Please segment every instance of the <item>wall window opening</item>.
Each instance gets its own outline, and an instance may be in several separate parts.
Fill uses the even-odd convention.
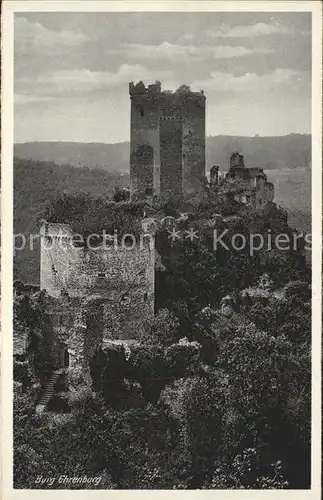
[[[26,355],[24,354],[15,354],[14,357],[15,360],[21,362],[25,361],[26,359]]]

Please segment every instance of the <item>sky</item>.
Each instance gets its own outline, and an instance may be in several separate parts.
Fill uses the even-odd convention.
[[[15,142],[39,141],[68,141],[113,143],[130,140],[130,105],[128,82],[142,80],[147,84],[160,79],[163,89],[175,90],[182,84],[189,85],[193,91],[204,90],[206,97],[206,135],[219,135],[267,136],[311,132],[311,13],[173,13],[144,12],[128,13],[48,13],[20,13],[15,15],[14,38],[14,130]]]

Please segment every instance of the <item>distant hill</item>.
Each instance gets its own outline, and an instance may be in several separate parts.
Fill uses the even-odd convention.
[[[96,195],[102,195],[111,196],[115,185],[124,186],[128,184],[129,179],[127,174],[121,174],[113,173],[102,170],[84,168],[80,169],[66,165],[57,165],[53,163],[14,159],[14,231],[16,235],[20,233],[29,239],[26,249],[16,252],[14,270],[14,277],[25,282],[39,283],[39,245],[35,242],[35,250],[30,250],[30,234],[38,235],[39,231],[37,217],[48,202],[56,197],[60,193],[65,192],[69,193],[86,192]],[[21,240],[16,239],[19,246]]]
[[[289,134],[289,135],[277,137],[252,137],[224,136],[208,137],[206,144],[206,157],[207,169],[216,164],[220,166],[222,171],[229,169],[229,158],[232,151],[239,151],[244,157],[246,166],[254,167],[258,166],[266,170],[277,169],[291,169],[301,167],[309,167],[311,160],[311,136],[303,134]]]
[[[276,137],[251,137],[223,136],[207,137],[206,144],[206,161],[208,170],[215,164],[220,165],[221,170],[227,170],[231,152],[237,150],[245,156],[246,166],[260,166],[265,169],[308,167],[311,160],[311,135],[291,134],[286,136]],[[29,159],[37,161],[53,162],[59,165],[68,164],[77,167],[99,168],[110,172],[129,173],[129,143],[125,142],[113,144],[97,143],[53,142],[30,142],[15,144],[14,149],[14,157],[22,159]]]
[[[90,169],[102,169],[111,172],[128,173],[129,169],[129,142],[123,142],[114,144],[94,143],[62,142],[29,142],[25,143],[19,143],[14,145],[14,157],[21,159],[28,159],[36,161],[53,162],[59,165],[67,164],[76,167],[86,167]]]

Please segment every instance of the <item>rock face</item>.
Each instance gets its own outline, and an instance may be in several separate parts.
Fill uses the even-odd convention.
[[[144,199],[156,195],[166,198],[180,198],[201,192],[203,188],[203,179],[205,175],[205,97],[203,92],[192,92],[189,87],[183,85],[176,92],[162,91],[160,81],[146,87],[141,81],[135,85],[131,81],[129,88],[131,103],[131,129],[130,162],[131,199]]]

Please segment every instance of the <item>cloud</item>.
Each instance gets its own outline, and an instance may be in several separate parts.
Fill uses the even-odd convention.
[[[294,32],[290,28],[280,23],[267,24],[265,23],[256,23],[256,24],[244,26],[235,26],[233,27],[227,24],[223,24],[216,28],[212,30],[207,30],[207,36],[215,38],[251,38],[255,37],[272,35],[277,34],[288,34]]]
[[[26,55],[31,56],[38,53],[45,52],[49,55],[59,53],[65,50],[72,49],[89,40],[88,36],[82,33],[71,31],[55,31],[47,28],[37,22],[31,22],[25,18],[16,16],[14,25],[15,35],[15,51],[17,55]]]
[[[17,104],[23,104],[29,102],[42,99],[46,96],[49,98],[56,96],[66,97],[69,96],[74,97],[82,95],[94,95],[103,91],[107,92],[111,90],[124,87],[126,94],[128,91],[128,83],[133,80],[147,79],[151,79],[151,71],[140,65],[136,65],[122,64],[116,72],[91,71],[87,69],[63,70],[44,73],[36,77],[25,76],[18,79],[16,83],[16,100]],[[170,78],[170,73],[166,71],[160,71],[156,73],[156,78],[165,79]]]
[[[215,46],[204,46],[184,45],[172,44],[168,42],[164,42],[158,45],[130,44],[123,44],[121,50],[123,49],[128,57],[139,60],[153,59],[158,60],[172,60],[178,58],[189,58],[192,60],[204,60],[205,58],[226,59],[237,57],[242,57],[254,54],[263,54],[272,52],[272,49],[259,47],[249,48],[238,46],[223,45]]]
[[[189,40],[189,41],[194,39],[195,38],[194,34],[190,33],[184,33],[182,37],[185,40]]]
[[[251,55],[256,54],[268,54],[273,52],[273,50],[268,48],[255,47],[253,48],[248,48],[241,46],[234,47],[232,46],[218,46],[210,49],[210,54],[214,56],[214,58],[219,59],[223,59],[237,57],[242,57]]]
[[[35,103],[33,104],[38,103],[46,101],[52,100],[52,98],[48,97],[24,94],[15,94],[14,99],[15,106],[16,104],[21,105]]]
[[[297,71],[290,69],[277,68],[274,72],[261,75],[254,73],[246,73],[240,76],[234,76],[233,74],[214,71],[210,73],[210,77],[204,80],[198,80],[194,82],[194,86],[202,88],[206,91],[211,90],[217,92],[231,92],[235,93],[256,92],[269,92],[282,87],[285,86],[291,90],[298,90],[302,84],[309,84],[308,75],[306,72]]]

